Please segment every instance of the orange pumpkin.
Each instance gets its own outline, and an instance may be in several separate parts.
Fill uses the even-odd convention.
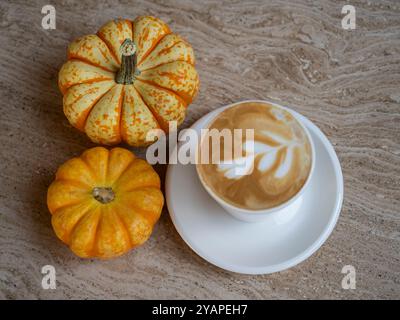
[[[159,220],[164,200],[160,187],[160,180],[158,175],[146,161],[135,157],[130,151],[120,148],[115,148],[110,151],[102,147],[96,147],[86,151],[79,157],[73,158],[61,165],[56,174],[56,178],[48,189],[47,202],[49,210],[52,215],[52,225],[56,234],[77,256],[84,257],[109,258],[118,256],[145,242],[151,234],[154,224]]]
[[[114,144],[124,141],[133,146],[143,146],[153,142],[145,140],[147,133],[152,129],[160,128],[167,132],[169,121],[176,121],[178,126],[184,120],[187,108],[197,93],[200,81],[194,65],[195,59],[191,46],[179,36],[173,33],[165,23],[158,19],[150,16],[143,16],[133,20],[114,20],[107,23],[94,35],[83,36],[70,44],[68,50],[68,60],[62,67],[59,73],[59,87],[63,95],[63,107],[65,115],[73,126],[86,133],[93,142],[107,144]]]

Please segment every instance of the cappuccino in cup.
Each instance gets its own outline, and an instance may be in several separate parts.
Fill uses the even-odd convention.
[[[213,119],[208,126],[208,130],[230,130],[234,139],[221,139],[217,142],[207,135],[200,143],[198,151],[201,159],[201,155],[207,147],[208,161],[199,161],[196,167],[201,181],[209,193],[220,202],[226,203],[236,208],[252,211],[272,209],[284,205],[297,195],[306,183],[311,173],[313,162],[313,150],[309,135],[305,128],[287,109],[265,102],[244,102],[231,106],[224,110]],[[238,152],[234,152],[234,145],[240,139],[242,149]],[[251,141],[245,136],[246,129],[250,129],[253,133]],[[243,134],[238,138],[233,133],[235,129],[242,129]],[[218,160],[214,157],[218,149]],[[242,170],[236,170],[239,165]]]

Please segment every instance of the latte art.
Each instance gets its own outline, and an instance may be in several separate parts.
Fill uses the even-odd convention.
[[[213,161],[213,150],[233,150],[233,144],[223,140],[219,141],[219,145],[209,139],[202,141],[200,148],[200,152],[206,143],[211,144],[210,164],[198,164],[197,168],[201,179],[213,192],[227,202],[235,206],[253,210],[273,208],[289,200],[300,190],[306,181],[310,172],[312,161],[312,152],[309,139],[305,131],[296,119],[287,111],[269,104],[252,102],[240,104],[227,109],[220,114],[210,125],[208,129],[227,129],[231,130],[238,129],[254,129],[254,140],[246,140],[246,137],[242,137],[242,149],[240,154],[231,158],[222,158],[218,161]]]

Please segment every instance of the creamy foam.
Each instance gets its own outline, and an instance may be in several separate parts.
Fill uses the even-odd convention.
[[[306,181],[311,170],[312,158],[312,152],[310,142],[306,133],[297,120],[286,110],[266,103],[254,102],[249,102],[233,106],[220,113],[208,128],[220,130],[227,129],[233,132],[234,129],[254,129],[254,139],[249,140],[244,134],[240,137],[242,149],[239,154],[233,153],[235,138],[230,141],[223,139],[216,141],[208,137],[202,141],[199,151],[201,153],[206,143],[210,145],[209,164],[198,164],[197,168],[201,179],[216,195],[232,205],[246,209],[255,210],[271,208],[279,205],[289,200],[300,190]],[[215,159],[215,151],[219,148],[219,158]],[[228,156],[224,156],[224,150],[229,150]],[[229,154],[235,155],[229,158]]]

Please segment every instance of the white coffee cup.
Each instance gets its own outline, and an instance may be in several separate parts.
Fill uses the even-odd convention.
[[[311,149],[311,165],[307,179],[299,191],[293,196],[285,202],[275,207],[266,209],[252,210],[239,207],[227,202],[218,195],[206,184],[198,170],[198,165],[196,165],[196,170],[201,183],[210,196],[226,210],[230,214],[234,217],[242,221],[249,222],[257,222],[269,220],[273,220],[277,223],[284,223],[292,218],[297,213],[302,201],[302,198],[309,185],[314,169],[315,163],[315,146],[308,130],[297,116],[288,108],[269,101],[261,100],[245,100],[221,108],[221,112],[236,105],[246,103],[266,103],[274,106],[275,107],[283,109],[291,114],[298,122],[308,137]],[[217,118],[220,113],[217,113],[204,127],[206,128]]]

